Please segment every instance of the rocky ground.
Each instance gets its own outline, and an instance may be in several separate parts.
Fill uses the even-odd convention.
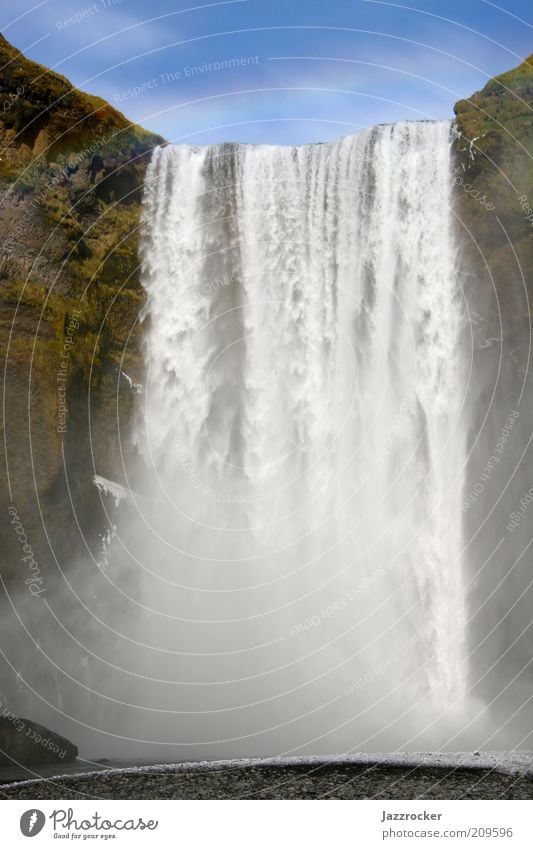
[[[351,760],[324,760],[316,759],[299,763],[266,761],[171,765],[108,770],[5,784],[0,788],[0,797],[7,799],[82,799],[86,798],[117,799],[372,799],[533,799],[533,775],[530,769],[514,765],[510,768],[453,766],[423,763],[419,765],[380,762],[364,763]]]

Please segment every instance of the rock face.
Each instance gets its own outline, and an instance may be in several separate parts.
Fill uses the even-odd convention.
[[[533,103],[533,55],[519,67],[489,81],[483,90],[455,105],[456,126],[460,135],[455,147],[458,163],[456,207],[459,225],[463,232],[466,259],[477,278],[476,287],[493,289],[495,307],[486,314],[488,333],[501,335],[497,305],[506,330],[520,336],[529,325],[529,310],[525,292],[533,293]]]
[[[1,91],[0,108],[0,347],[5,378],[5,442],[0,471],[0,545],[7,556],[2,560],[1,573],[8,586],[19,588],[22,582],[19,543],[7,518],[10,504],[16,509],[32,552],[46,570],[65,563],[103,530],[105,522],[92,478],[94,472],[122,480],[121,450],[127,455],[130,447],[128,427],[135,393],[131,383],[140,379],[138,315],[144,299],[139,283],[137,251],[141,190],[152,147],[165,141],[132,124],[103,100],[76,91],[66,79],[30,61],[0,36]]]
[[[531,690],[531,673],[527,671],[533,650],[530,536],[531,517],[521,519],[525,494],[531,485],[533,399],[531,317],[533,298],[533,62],[532,56],[519,67],[490,81],[483,90],[455,106],[457,128],[460,134],[455,147],[457,162],[456,210],[463,248],[463,284],[469,312],[468,344],[472,357],[472,378],[469,385],[470,451],[464,509],[471,618],[469,638],[473,689],[500,714],[502,729],[517,706],[526,705],[513,716],[514,729],[524,728],[524,741],[530,729],[525,694]]]
[[[78,754],[78,748],[64,737],[56,734],[43,726],[26,719],[12,716],[0,717],[0,766],[12,766],[16,765],[29,766],[68,763],[74,762]]]

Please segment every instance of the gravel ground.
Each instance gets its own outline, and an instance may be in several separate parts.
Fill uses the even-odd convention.
[[[152,767],[148,769],[121,769],[6,784],[0,786],[0,797],[7,799],[77,799],[90,798],[113,799],[332,799],[533,799],[533,778],[530,774],[498,772],[494,769],[439,768],[386,766],[382,764],[364,765],[350,762],[275,765],[258,763],[254,764],[212,766],[200,769],[185,765]]]

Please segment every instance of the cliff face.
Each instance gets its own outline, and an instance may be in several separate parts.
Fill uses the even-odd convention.
[[[533,56],[517,68],[490,81],[483,90],[455,106],[458,137],[455,147],[457,164],[455,208],[462,242],[462,278],[469,321],[467,344],[471,353],[471,369],[467,400],[469,417],[469,456],[463,513],[467,542],[465,564],[467,571],[469,598],[471,668],[477,671],[470,684],[499,714],[503,728],[510,714],[507,705],[526,704],[532,676],[527,672],[533,649],[533,636],[530,622],[533,599],[531,576],[531,518],[524,515],[524,497],[531,487],[533,398],[531,314],[533,297]],[[513,717],[514,728],[524,727],[525,740],[531,724],[524,708]]]
[[[13,503],[37,556],[53,570],[56,556],[63,563],[84,547],[83,535],[90,541],[106,525],[92,481],[94,471],[112,478],[123,479],[121,452],[129,454],[128,421],[131,416],[135,382],[140,375],[138,316],[144,298],[139,283],[137,251],[141,188],[152,148],[165,141],[133,124],[102,100],[76,91],[66,79],[25,58],[0,35],[0,288],[0,326],[5,412],[0,491],[0,546],[9,555],[0,568],[4,579],[18,587],[20,568],[16,538],[6,508]]]
[[[455,148],[458,165],[457,177],[456,209],[462,232],[466,263],[477,277],[477,288],[493,287],[500,306],[501,318],[509,332],[520,335],[529,325],[529,311],[525,292],[533,293],[533,55],[518,67],[489,81],[485,88],[467,100],[460,101],[455,105],[456,125],[459,135]],[[492,309],[487,317],[489,334],[499,333],[498,310]]]

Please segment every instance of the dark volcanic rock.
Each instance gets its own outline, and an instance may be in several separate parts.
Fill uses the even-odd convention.
[[[15,717],[0,717],[0,767],[16,764],[27,766],[40,766],[50,764],[72,763],[79,753],[77,747],[67,739],[34,722],[27,719]]]

